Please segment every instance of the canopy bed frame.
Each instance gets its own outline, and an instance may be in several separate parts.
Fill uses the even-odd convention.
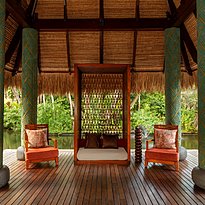
[[[76,64],[74,70],[74,90],[75,104],[74,127],[74,160],[75,164],[117,164],[128,165],[130,161],[130,69],[129,65],[118,64],[120,65],[112,64]],[[94,136],[97,143],[97,147],[93,146],[92,141],[90,145],[88,145],[90,142],[89,138]],[[108,145],[110,141],[112,145]],[[114,148],[113,146],[114,141]]]

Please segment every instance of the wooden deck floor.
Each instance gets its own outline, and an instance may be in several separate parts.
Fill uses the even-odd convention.
[[[114,165],[86,165],[74,166],[73,161],[73,151],[60,150],[60,158],[59,168],[54,168],[54,162],[35,164],[33,168],[28,171],[25,170],[25,162],[16,160],[16,151],[9,150],[5,150],[4,155],[4,163],[10,168],[11,174],[11,178],[8,186],[0,190],[0,205],[6,205],[17,204],[21,205],[40,204],[45,205],[54,204],[72,204],[90,204],[95,205],[108,204],[112,205],[127,204],[167,204],[165,205],[184,204],[196,205],[205,204],[205,191],[194,186],[191,177],[191,171],[197,164],[197,151],[189,151],[187,160],[180,163],[180,172],[170,171],[173,168],[169,166],[162,166],[158,165],[152,166],[150,165],[148,169],[144,169],[143,163],[136,165],[134,163],[134,154],[132,154],[132,161],[131,165],[127,167]]]

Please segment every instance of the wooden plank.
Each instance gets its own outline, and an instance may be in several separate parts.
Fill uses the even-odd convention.
[[[54,168],[47,176],[42,184],[35,193],[31,194],[33,195],[31,196],[24,202],[30,204],[34,201],[36,202],[39,200],[35,200],[38,198],[39,199],[43,198],[45,193],[46,193],[49,188],[49,182],[53,182],[50,180],[51,176],[56,174],[56,170]],[[72,163],[72,161],[71,160],[73,156],[70,152],[68,156],[68,162],[65,157],[64,157],[62,161],[60,161],[60,166],[66,166],[69,171]],[[54,200],[52,201],[56,201],[58,200],[60,196],[59,197],[59,193],[58,192],[55,196]],[[62,185],[59,190],[59,192],[60,192],[62,188],[63,190],[63,185]],[[66,181],[66,179],[63,180]],[[68,164],[66,163],[69,162]],[[60,156],[62,156],[61,154]]]
[[[55,174],[52,175],[49,181],[48,189],[44,192],[44,194],[41,199],[40,198],[39,204],[46,204],[48,201],[50,204],[55,196],[56,191],[56,187],[58,187],[62,182],[63,181],[59,181],[61,178],[63,179],[62,174],[66,172],[65,171],[66,166],[58,166],[60,167],[56,170]],[[34,203],[39,200],[37,197],[34,201]],[[58,184],[58,181],[60,182]],[[65,159],[66,161],[66,158]]]
[[[83,204],[84,196],[85,196],[86,186],[87,179],[90,168],[90,166],[85,165],[81,165],[84,166],[83,181],[82,180],[81,186],[79,190],[79,193],[78,198],[76,204]]]
[[[4,163],[9,166],[11,173],[11,179],[8,186],[1,189],[0,194],[0,204],[58,204],[110,204],[160,204],[164,205],[181,204],[195,204],[200,205],[205,204],[205,191],[194,186],[191,176],[192,169],[198,165],[197,158],[197,151],[188,151],[187,160],[180,162],[180,167],[179,172],[175,172],[173,166],[156,164],[153,166],[150,162],[147,169],[144,168],[144,151],[142,163],[134,164],[134,151],[131,152],[131,162],[130,166],[107,165],[84,165],[74,166],[73,159],[73,151],[64,150],[60,150],[59,163],[59,168],[55,168],[54,162],[50,163],[42,163],[32,164],[33,169],[25,170],[25,162],[17,161],[15,157],[17,151],[6,150],[4,153]]]

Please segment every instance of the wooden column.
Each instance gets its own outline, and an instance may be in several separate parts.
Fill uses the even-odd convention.
[[[37,122],[37,97],[38,95],[37,90],[37,85],[38,59],[38,31],[32,28],[25,28],[23,29],[22,44],[22,109],[21,130],[21,144],[23,147],[24,135],[24,128],[25,124],[36,124]]]
[[[2,168],[3,164],[3,131],[4,113],[4,76],[5,58],[5,0],[1,0],[0,3],[0,168]]]
[[[166,120],[166,124],[175,124],[179,126],[179,143],[180,145],[181,137],[181,86],[180,79],[181,75],[180,68],[180,32],[179,28],[169,28],[165,30],[165,98]]]
[[[5,19],[6,13],[5,0],[1,0],[0,3],[0,188],[5,186],[8,182],[10,178],[10,172],[9,168],[5,165],[3,165],[3,134],[4,110],[4,76],[5,58]]]
[[[198,40],[197,47],[197,51],[198,73],[198,152],[198,159],[199,163],[198,167],[195,167],[192,172],[192,178],[195,184],[200,187],[204,189],[205,189],[205,12],[204,14],[205,6],[205,1],[203,0],[197,0],[197,29],[198,37],[197,42]]]

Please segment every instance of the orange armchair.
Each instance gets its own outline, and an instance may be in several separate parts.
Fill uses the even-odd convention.
[[[55,160],[56,166],[58,166],[58,153],[57,140],[53,140],[54,142],[54,147],[50,146],[49,145],[49,135],[48,124],[29,124],[25,125],[25,153],[26,169],[30,168],[29,167],[29,163],[47,161]]]
[[[145,162],[145,168],[147,168],[149,162],[167,164],[176,166],[175,167],[177,172],[179,169],[179,156],[178,135],[178,126],[176,125],[155,125],[154,128],[154,139],[148,140],[146,141]],[[150,147],[149,146],[150,141],[151,143],[152,141],[154,146]]]

